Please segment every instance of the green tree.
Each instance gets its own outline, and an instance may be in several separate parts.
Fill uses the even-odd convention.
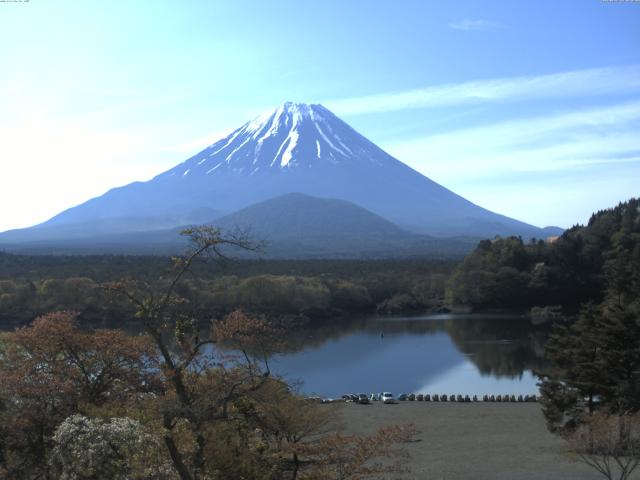
[[[596,410],[618,414],[640,411],[640,318],[628,309],[617,304],[601,306],[588,306],[583,309],[577,321],[569,326],[557,326],[548,342],[546,351],[556,370],[541,377],[543,412],[552,431],[561,431],[573,428]]]

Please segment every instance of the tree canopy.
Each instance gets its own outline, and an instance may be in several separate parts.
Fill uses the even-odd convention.
[[[448,303],[468,305],[477,309],[504,308],[529,308],[535,306],[561,305],[574,311],[587,302],[601,303],[605,297],[619,296],[619,302],[637,304],[640,287],[640,199],[632,199],[615,207],[594,213],[586,226],[576,226],[568,230],[560,237],[551,241],[535,240],[525,243],[521,238],[513,237],[481,241],[476,249],[454,270],[447,284],[446,299]]]

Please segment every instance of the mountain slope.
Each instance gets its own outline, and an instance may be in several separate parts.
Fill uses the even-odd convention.
[[[227,216],[218,219],[215,224],[223,228],[248,228],[255,234],[262,238],[275,238],[279,239],[290,238],[296,240],[311,238],[322,240],[354,238],[359,239],[367,237],[393,239],[414,236],[404,231],[389,221],[350,202],[342,200],[317,198],[298,193],[291,193],[252,205]]]
[[[319,197],[347,200],[367,209],[410,231],[438,236],[489,236],[514,234],[528,237],[545,235],[544,230],[481,208],[429,179],[387,154],[321,105],[285,103],[272,112],[259,116],[184,162],[146,182],[137,182],[115,189],[59,214],[36,228],[13,232],[11,238],[15,241],[23,241],[48,235],[43,229],[55,227],[61,232],[57,238],[63,238],[65,228],[74,229],[73,238],[93,235],[92,229],[82,227],[99,221],[106,229],[105,233],[132,231],[126,220],[134,217],[152,228],[166,228],[167,211],[175,217],[189,217],[192,223],[204,222],[213,218],[192,213],[213,210],[227,214],[252,204],[289,193],[298,192]],[[8,237],[0,235],[0,241],[9,241]]]
[[[11,230],[0,234],[0,246],[7,243],[65,241],[105,235],[168,229],[177,225],[209,223],[221,216],[220,212],[212,208],[202,207],[201,208],[172,212],[168,210],[153,216],[127,216],[115,217],[79,219],[70,223],[46,222],[31,228]]]
[[[390,222],[350,202],[342,200],[316,198],[294,192],[255,204],[216,220],[215,225],[224,230],[242,229],[248,231],[252,240],[265,243],[265,248],[257,254],[233,250],[235,256],[257,256],[272,258],[339,258],[461,257],[470,252],[477,243],[477,238],[442,239],[406,232]],[[86,254],[111,253],[127,253],[174,254],[182,252],[187,246],[187,241],[179,232],[190,225],[180,227],[162,230],[140,231],[107,235],[93,235],[81,238],[25,242],[17,244],[4,244],[7,250],[23,253]]]
[[[253,238],[266,240],[266,255],[281,257],[355,257],[374,256],[378,257],[464,255],[475,245],[475,241],[458,239],[437,239],[407,232],[381,217],[348,201],[312,197],[295,192],[258,203],[219,219],[215,223],[222,228],[236,228],[247,229]]]

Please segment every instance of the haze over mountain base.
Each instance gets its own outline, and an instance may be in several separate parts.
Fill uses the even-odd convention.
[[[364,256],[429,255],[448,251],[464,254],[477,239],[511,235],[540,239],[559,234],[562,230],[554,227],[542,229],[484,209],[455,194],[387,154],[321,105],[285,103],[273,111],[257,117],[186,161],[146,182],[137,182],[111,190],[105,194],[63,212],[36,227],[0,233],[0,248],[15,250],[111,251],[145,253],[173,250],[182,244],[177,234],[181,226],[208,223],[228,228],[240,225],[271,241],[271,254],[299,256]]]

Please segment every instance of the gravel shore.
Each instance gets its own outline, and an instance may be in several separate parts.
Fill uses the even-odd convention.
[[[573,457],[567,451],[564,442],[550,434],[546,429],[539,404],[533,403],[452,403],[412,402],[406,401],[396,405],[384,405],[378,402],[371,405],[346,404],[341,410],[346,433],[369,434],[386,425],[414,424],[420,431],[416,441],[405,445],[411,456],[409,463],[412,473],[397,477],[406,479],[444,480],[602,480],[602,476]]]

